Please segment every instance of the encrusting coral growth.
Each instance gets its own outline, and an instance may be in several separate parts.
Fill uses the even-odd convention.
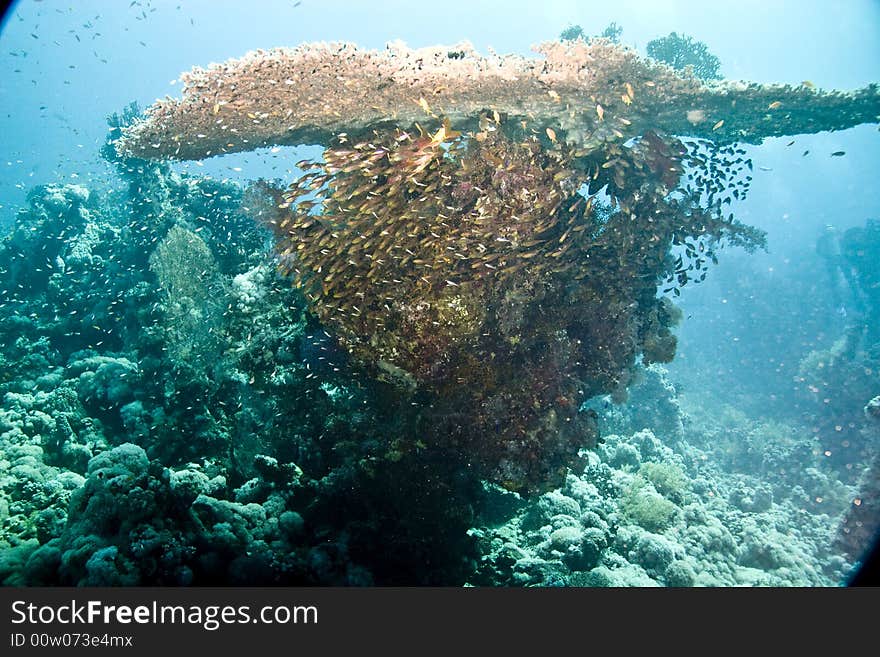
[[[396,42],[382,51],[363,50],[350,43],[320,43],[252,52],[241,58],[183,74],[184,98],[159,100],[148,110],[146,119],[127,128],[117,146],[121,153],[136,157],[194,159],[277,144],[330,144],[341,131],[355,138],[370,135],[374,127],[408,124],[425,119],[420,99],[462,130],[476,130],[481,112],[490,110],[515,120],[525,120],[541,131],[546,127],[571,134],[571,141],[598,143],[620,132],[630,138],[651,129],[681,136],[709,138],[719,143],[759,143],[765,137],[843,129],[862,123],[873,123],[880,112],[880,93],[875,85],[850,93],[816,91],[809,85],[791,86],[733,82],[707,83],[653,60],[642,58],[633,50],[604,39],[541,43],[535,49],[543,58],[491,54],[483,57],[469,44],[412,49]]]

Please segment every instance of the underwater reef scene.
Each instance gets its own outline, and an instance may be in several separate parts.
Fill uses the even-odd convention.
[[[261,51],[183,75],[183,96],[112,115],[103,155],[125,184],[117,190],[64,182],[35,185],[0,248],[0,580],[6,585],[73,585],[836,586],[846,583],[880,525],[880,222],[828,236],[826,262],[852,317],[826,349],[788,344],[790,414],[777,418],[711,386],[676,387],[673,375],[682,313],[676,301],[734,249],[749,255],[767,248],[765,232],[736,218],[737,205],[749,195],[755,166],[742,143],[878,123],[880,96],[876,84],[851,93],[723,80],[704,44],[673,34],[648,46],[649,58],[618,42],[619,28],[590,39],[571,27],[560,40],[537,46],[538,57],[480,55],[468,44],[411,50],[399,42],[380,52],[340,43]],[[299,161],[296,179],[237,182],[177,171],[173,163],[267,146],[320,144],[322,156]],[[749,297],[750,312],[796,306],[803,292],[793,285],[787,298]]]

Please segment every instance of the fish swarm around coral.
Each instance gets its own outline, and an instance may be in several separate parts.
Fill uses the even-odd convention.
[[[692,70],[679,71],[605,39],[577,40],[537,45],[538,58],[477,54],[469,43],[412,50],[397,42],[382,51],[361,50],[351,44],[304,44],[296,48],[262,51],[185,74],[183,98],[158,101],[115,142],[120,156],[191,159],[276,144],[320,144],[326,147],[322,161],[299,163],[308,173],[286,190],[263,183],[271,202],[261,214],[276,234],[280,269],[305,291],[310,309],[366,371],[393,384],[400,416],[412,421],[412,439],[402,439],[393,459],[408,450],[463,455],[474,473],[523,493],[556,486],[568,468],[583,465],[581,450],[597,442],[596,418],[580,407],[591,396],[607,393],[623,400],[635,362],[667,362],[675,356],[677,311],[671,301],[686,283],[703,280],[721,245],[763,246],[764,234],[735,220],[728,207],[748,194],[752,164],[736,142],[759,143],[764,137],[841,128],[876,120],[880,99],[875,85],[847,94],[790,86],[701,81]]]
[[[480,474],[513,490],[531,492],[559,484],[567,469],[582,463],[581,449],[595,444],[598,435],[594,415],[578,410],[588,397],[625,389],[638,354],[647,362],[668,362],[675,354],[675,339],[671,331],[680,314],[668,299],[656,296],[658,282],[667,279],[674,290],[699,276],[723,239],[755,246],[763,236],[721,214],[723,184],[706,167],[719,167],[731,173],[730,188],[739,185],[729,157],[735,148],[704,153],[706,144],[690,144],[651,132],[631,144],[612,139],[593,149],[577,149],[546,130],[547,139],[495,113],[481,117],[479,131],[461,135],[446,120],[435,134],[412,134],[399,128],[375,133],[373,139],[351,144],[344,138],[326,150],[322,162],[298,162],[308,172],[285,191],[263,184],[274,200],[268,221],[276,233],[280,268],[304,289],[313,311],[363,367],[409,392],[431,445],[467,450]],[[706,171],[696,184],[681,185],[685,168]],[[674,245],[683,252],[676,260],[669,255]]]

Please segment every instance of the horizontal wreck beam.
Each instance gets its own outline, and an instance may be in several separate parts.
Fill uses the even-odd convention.
[[[252,52],[239,59],[182,74],[183,98],[158,100],[147,110],[145,118],[128,127],[116,144],[120,155],[139,158],[192,160],[273,145],[328,144],[341,132],[356,140],[387,124],[406,128],[416,122],[430,129],[446,117],[458,131],[477,128],[481,115],[519,122],[524,128],[543,133],[548,128],[568,140],[588,146],[610,139],[628,138],[652,130],[685,137],[707,138],[719,143],[760,143],[764,138],[842,129],[880,121],[880,91],[875,84],[853,92],[821,91],[806,82],[798,86],[724,81],[710,84],[605,40],[545,43],[534,48],[540,57],[478,55],[469,44],[412,49],[393,43],[381,51],[362,50],[351,44],[314,44]]]

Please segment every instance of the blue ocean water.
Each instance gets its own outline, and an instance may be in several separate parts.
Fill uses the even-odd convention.
[[[97,243],[130,239],[117,216],[154,201],[163,227],[137,224],[151,235],[99,278],[81,278],[82,285],[106,284],[107,303],[130,308],[124,321],[56,281],[30,300],[13,286],[44,285],[4,267],[4,404],[0,443],[8,473],[0,486],[1,545],[5,583],[138,584],[241,583],[557,585],[839,585],[853,574],[871,534],[846,547],[847,512],[859,511],[859,527],[877,523],[876,478],[880,425],[865,408],[880,392],[880,332],[875,325],[877,234],[869,220],[880,220],[880,135],[875,122],[835,132],[777,137],[743,147],[754,166],[749,198],[735,204],[736,219],[767,232],[767,249],[751,253],[727,247],[702,283],[681,289],[676,358],[633,375],[627,401],[604,394],[589,400],[605,440],[552,491],[520,496],[433,466],[444,454],[421,455],[422,434],[389,411],[383,396],[350,370],[333,330],[273,276],[272,257],[246,217],[216,202],[179,201],[183,241],[168,240],[176,193],[141,184],[102,156],[110,115],[180,93],[180,73],[270,47],[341,40],[378,51],[397,39],[414,48],[469,40],[477,51],[532,55],[531,44],[558,39],[563,29],[578,24],[589,37],[615,21],[623,29],[619,41],[644,55],[649,41],[673,32],[694,36],[719,58],[724,78],[849,91],[880,82],[880,5],[864,0],[832,7],[820,2],[461,2],[419,8],[401,0],[381,2],[262,0],[251,5],[223,0],[21,1],[8,10],[0,36],[0,225],[5,233],[36,219],[59,196],[72,208],[72,184],[91,191],[94,259],[113,260]],[[177,527],[158,528],[159,506],[135,522],[136,542],[113,531],[119,519],[97,520],[88,500],[100,499],[126,516],[126,504],[94,480],[100,471],[164,481],[214,523],[232,527],[201,535],[183,518]],[[232,194],[261,177],[293,183],[299,159],[321,157],[321,147],[304,144],[171,164],[164,176],[182,175],[206,197]],[[157,244],[203,266],[191,287],[162,274]],[[230,352],[248,354],[222,373],[180,375],[174,363],[225,363]],[[76,338],[81,306],[102,329],[93,337]],[[59,490],[38,503],[27,504],[29,486],[51,481]],[[228,315],[247,297],[262,325],[249,327],[246,311],[231,324]],[[437,485],[418,499],[425,514],[405,511],[420,479]],[[72,547],[75,536],[95,537],[77,555]],[[210,336],[183,340],[200,326],[213,326]],[[132,389],[118,390],[109,382],[128,375]],[[25,329],[9,317],[38,313]],[[472,515],[456,515],[461,499],[474,505]],[[169,310],[172,289],[189,301]],[[50,575],[61,554],[70,565]],[[196,253],[179,244],[201,240]],[[356,482],[333,488],[332,477]],[[80,400],[63,407],[64,394]]]

